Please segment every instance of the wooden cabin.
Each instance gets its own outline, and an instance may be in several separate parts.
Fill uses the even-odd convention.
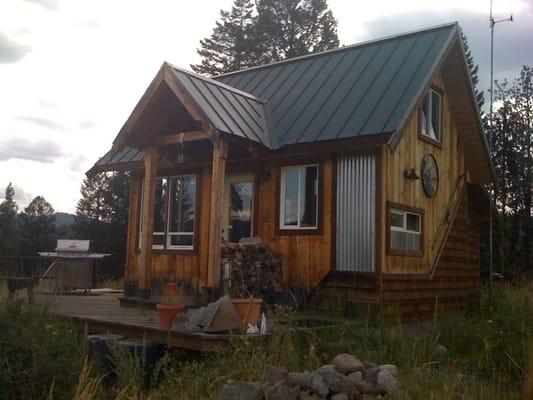
[[[465,307],[475,301],[480,281],[480,224],[484,202],[481,187],[494,177],[458,25],[453,23],[208,78],[164,63],[115,139],[111,150],[94,165],[88,175],[114,170],[131,171],[131,187],[125,295],[130,298],[158,298],[166,282],[183,281],[191,293],[217,293],[221,285],[221,247],[251,237],[259,237],[264,245],[282,254],[283,285],[300,299],[311,298],[310,306],[320,307],[333,298],[341,299],[347,311],[359,305],[398,305],[403,312],[419,314],[449,307]]]

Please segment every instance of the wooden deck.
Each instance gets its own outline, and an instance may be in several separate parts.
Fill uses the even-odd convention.
[[[47,306],[52,314],[70,319],[80,325],[91,333],[110,333],[122,335],[129,338],[142,338],[159,343],[186,350],[204,352],[211,352],[220,350],[228,345],[237,336],[231,335],[211,334],[187,332],[178,332],[159,329],[157,312],[153,309],[136,307],[121,307],[119,300],[121,293],[106,293],[95,295],[36,295],[36,302]]]

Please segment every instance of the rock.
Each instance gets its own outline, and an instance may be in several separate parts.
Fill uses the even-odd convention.
[[[310,372],[306,371],[301,373],[297,372],[292,372],[288,373],[288,375],[287,384],[291,386],[298,386],[302,389],[306,390],[311,388],[311,379],[312,375]]]
[[[319,400],[323,398],[314,393],[310,393],[306,391],[302,391],[301,390],[299,399],[302,400]]]
[[[377,375],[376,382],[376,386],[377,390],[385,393],[390,394],[400,389],[401,385],[397,377],[387,370],[381,370]]]
[[[365,369],[373,368],[378,366],[378,364],[371,362],[367,361],[363,361],[363,363],[365,367]]]
[[[350,400],[350,398],[344,393],[337,393],[331,397],[331,400]]]
[[[331,392],[336,393],[341,390],[343,385],[346,378],[343,374],[337,372],[336,368],[331,364],[327,364],[329,365],[324,365],[315,371],[317,373],[321,376]]]
[[[269,385],[264,388],[265,400],[298,400],[300,390],[299,387],[290,387],[286,385],[282,384],[276,385]]]
[[[236,399],[245,400],[260,400],[264,399],[264,393],[262,387],[257,383],[247,382],[233,381],[229,381],[222,389],[219,395],[219,400],[232,400]]]
[[[286,368],[267,365],[264,370],[262,378],[263,382],[271,385],[275,385],[286,384],[288,377],[288,372]]]
[[[366,369],[363,374],[364,380],[375,382],[376,380],[377,375],[380,371],[379,367],[374,367],[372,368]]]
[[[360,398],[360,394],[362,391],[362,384],[361,382],[357,382],[354,380],[348,377],[345,381],[342,388],[340,392],[348,396],[348,399],[352,400],[356,400]]]
[[[363,381],[363,372],[359,371],[351,373],[348,376],[348,378],[354,381],[359,383]]]
[[[386,371],[390,372],[393,376],[398,376],[399,373],[398,368],[396,365],[390,364],[379,365],[379,371]]]
[[[313,392],[322,398],[326,398],[329,392],[329,390],[328,386],[324,380],[321,375],[316,372],[312,374],[311,379],[311,388]]]
[[[440,344],[436,344],[433,350],[435,354],[442,356],[446,356],[448,352],[448,350],[444,345]]]
[[[346,375],[353,372],[362,371],[365,369],[364,363],[351,354],[340,354],[335,357],[332,362],[335,368],[338,372]]]
[[[370,381],[365,379],[365,380],[362,381],[360,385],[360,393],[367,394],[372,394],[377,392],[376,386],[374,382]]]

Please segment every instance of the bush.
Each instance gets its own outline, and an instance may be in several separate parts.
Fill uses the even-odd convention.
[[[0,305],[0,389],[0,399],[44,399],[50,397],[57,399],[72,399],[83,366],[84,356],[84,347],[74,326],[64,320],[60,320],[49,315],[45,309],[36,306],[28,307],[17,301],[11,301]]]

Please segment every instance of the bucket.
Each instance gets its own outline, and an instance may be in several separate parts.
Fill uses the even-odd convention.
[[[185,304],[157,304],[156,306],[158,314],[159,320],[159,325],[161,329],[168,330],[172,327],[173,322],[176,315],[185,311]]]

